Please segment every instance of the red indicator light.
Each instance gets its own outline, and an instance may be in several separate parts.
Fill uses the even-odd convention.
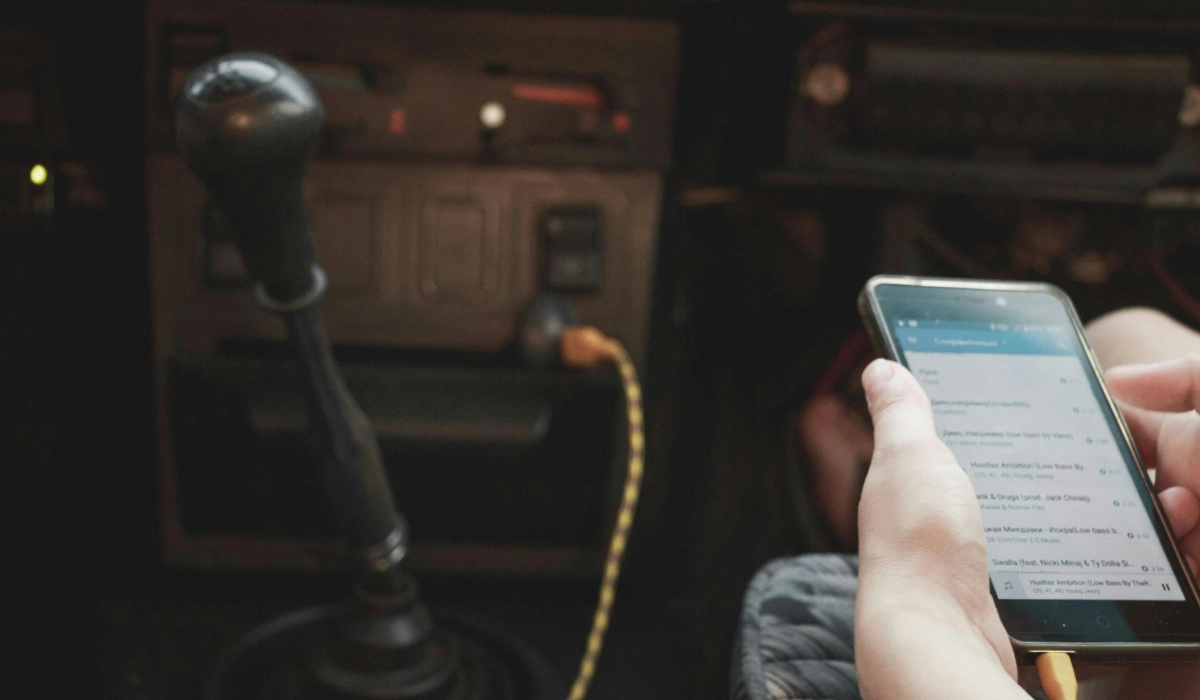
[[[403,134],[406,130],[406,110],[398,108],[394,108],[389,111],[388,118],[388,131],[393,134]]]
[[[588,108],[599,109],[602,105],[602,98],[600,92],[593,88],[578,88],[557,86],[522,84],[516,84],[511,89],[511,95],[515,98],[533,101]]]
[[[615,132],[622,133],[628,132],[631,127],[631,115],[627,112],[618,112],[613,114],[612,119],[612,127]]]

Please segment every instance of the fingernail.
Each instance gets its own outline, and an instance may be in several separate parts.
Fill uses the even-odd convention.
[[[885,359],[880,358],[871,362],[865,369],[862,376],[862,381],[865,391],[869,394],[872,392],[873,388],[890,380],[895,374],[895,363]]]

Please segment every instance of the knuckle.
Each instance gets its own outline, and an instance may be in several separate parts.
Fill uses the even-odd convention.
[[[1184,365],[1188,383],[1188,394],[1193,408],[1200,407],[1200,354],[1190,353],[1183,358]]]
[[[873,397],[871,403],[875,413],[878,415],[884,415],[894,411],[898,408],[902,409],[906,403],[907,397],[903,391],[893,389],[881,393]]]
[[[1155,308],[1142,306],[1136,306],[1119,310],[1110,314],[1110,317],[1116,319],[1131,320],[1137,322],[1153,322],[1172,321],[1171,317]]]
[[[912,391],[910,387],[901,387],[874,398],[872,405],[873,412],[877,420],[890,416],[911,412],[921,413],[927,410],[928,404],[923,394]]]
[[[882,444],[877,443],[874,459],[888,464],[915,465],[949,461],[956,463],[948,448],[932,433],[918,434],[912,432],[898,434],[894,439]]]
[[[986,550],[981,519],[973,495],[965,501],[960,493],[937,499],[944,502],[938,507],[923,508],[895,525],[894,534],[899,539],[899,551],[926,552],[938,556],[950,556],[986,560]]]

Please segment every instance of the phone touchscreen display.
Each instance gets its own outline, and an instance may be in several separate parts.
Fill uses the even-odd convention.
[[[999,598],[1183,600],[1183,591],[1172,570],[1126,460],[1090,380],[1086,360],[1076,352],[1072,328],[1066,324],[895,319],[896,335],[910,369],[930,398],[937,432],[970,477],[982,510],[992,581]]]
[[[1026,292],[972,297],[971,302],[892,304],[886,318],[894,344],[931,401],[936,429],[972,482],[982,512],[992,585],[999,599],[1150,601],[1183,601],[1184,593],[1159,536],[1141,478],[1062,303],[1050,295]]]

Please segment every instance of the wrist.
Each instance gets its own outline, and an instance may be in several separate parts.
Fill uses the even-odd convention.
[[[863,697],[869,700],[909,700],[917,697],[929,700],[959,700],[964,697],[991,700],[1029,699],[1015,682],[1015,665],[1010,647],[1005,646],[1006,658],[997,649],[993,637],[955,603],[937,595],[922,594],[909,596],[900,604],[891,596],[882,596],[873,603],[861,600],[855,619],[856,642],[855,653]],[[1007,636],[1000,641],[1007,646]]]

